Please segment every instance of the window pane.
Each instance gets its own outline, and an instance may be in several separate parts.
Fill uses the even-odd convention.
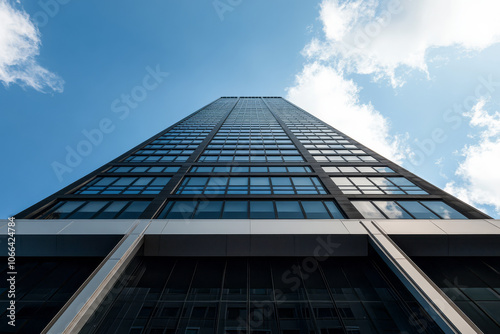
[[[63,204],[63,205],[56,209],[58,210],[55,211],[62,213],[69,213],[73,211],[84,203],[83,201],[70,201]]]
[[[253,219],[271,219],[275,218],[274,207],[272,202],[270,201],[251,201],[250,204],[250,218]]]
[[[117,167],[117,169],[113,172],[118,172],[122,173],[122,172],[126,173],[124,172],[128,172],[133,168],[131,167]]]
[[[374,186],[373,185],[367,178],[363,177],[351,177],[350,179],[355,185],[362,186],[366,185],[370,186]]]
[[[197,203],[198,202],[184,201],[178,201],[180,202],[175,202],[167,216],[164,218],[171,219],[187,219],[191,218],[192,214]]]
[[[134,177],[121,177],[112,185],[118,185],[125,186],[129,185],[134,181],[137,179]]]
[[[284,167],[269,167],[269,172],[274,173],[284,173],[286,172],[286,168]]]
[[[395,172],[391,169],[387,167],[373,167],[375,170],[381,173],[392,173]]]
[[[213,167],[197,167],[197,168],[196,172],[203,173],[208,173],[212,172]]]
[[[224,208],[222,218],[244,219],[248,218],[248,202],[246,201],[226,201],[224,205]]]
[[[250,184],[254,186],[259,185],[269,185],[269,178],[265,177],[251,177],[250,180]]]
[[[63,204],[56,209],[49,213],[45,218],[46,219],[63,219],[67,218],[69,214],[85,203],[86,202],[80,201],[71,201]]]
[[[231,177],[229,180],[229,185],[234,186],[241,185],[245,186],[248,185],[248,178],[246,177]]]
[[[214,167],[214,170],[213,171],[218,173],[221,172],[230,172],[230,167]]]
[[[428,209],[420,204],[419,202],[415,201],[398,201],[397,203],[405,209],[412,215],[417,219],[439,219],[439,217],[433,213]]]
[[[248,173],[249,169],[248,167],[233,167],[232,170],[233,173]]]
[[[313,184],[311,180],[311,178],[307,177],[293,177],[291,178],[295,186],[312,186]]]
[[[105,201],[91,201],[93,202],[89,202],[85,205],[72,214],[68,216],[68,218],[79,219],[85,219],[90,218],[93,216],[100,210],[109,202]]]
[[[228,178],[226,177],[211,177],[209,180],[207,185],[210,186],[225,186],[227,183]]]
[[[140,215],[146,208],[149,204],[149,202],[143,201],[136,201],[138,202],[133,202],[127,207],[125,209],[118,217],[118,218],[123,219],[134,219],[139,217]]]
[[[304,167],[288,167],[289,172],[294,173],[301,173],[305,172],[304,169]]]
[[[306,217],[310,219],[326,219],[330,218],[330,216],[327,211],[325,207],[321,201],[302,201],[302,205],[306,214]]]
[[[169,177],[158,177],[150,184],[153,185],[158,185],[163,186],[167,184],[171,178]]]
[[[389,218],[392,219],[411,219],[412,217],[393,201],[376,201],[372,202]]]
[[[345,218],[345,217],[340,210],[337,205],[333,202],[326,202],[324,203],[330,212],[330,213],[334,219],[338,219]]]
[[[96,217],[94,218],[99,219],[110,219],[115,218],[116,214],[123,209],[123,207],[129,202],[125,201],[115,201],[108,206]]]
[[[304,218],[304,216],[300,208],[300,206],[298,202],[294,201],[276,201],[276,207],[279,220],[280,219],[299,219]]]
[[[339,171],[340,170],[336,167],[332,167],[328,166],[326,167],[322,167],[325,172],[330,173],[338,173]]]
[[[394,183],[395,184],[399,186],[415,186],[413,183],[406,179],[402,177],[388,177],[387,179]]]
[[[348,185],[352,185],[352,183],[345,177],[331,177],[332,181],[338,186]]]
[[[134,186],[139,186],[146,185],[154,178],[150,177],[141,177],[137,179],[138,180],[134,182]]]
[[[201,201],[198,206],[194,216],[193,219],[218,219],[220,216],[221,211],[222,207],[222,201]]]
[[[466,217],[448,205],[441,201],[422,201],[421,203],[433,211],[444,219],[467,219]]]
[[[208,178],[206,177],[189,177],[188,180],[187,185],[190,186],[204,186],[208,180]]]
[[[88,212],[95,213],[104,207],[108,202],[106,201],[91,201],[93,202],[89,202],[84,206],[77,211],[79,212]]]
[[[291,182],[290,178],[286,177],[272,177],[271,180],[273,186],[284,185],[292,186]]]
[[[361,167],[357,167],[358,170],[363,173],[373,173],[377,172],[376,170],[371,167],[363,167],[359,166]]]
[[[267,167],[251,167],[250,170],[252,172],[259,173],[263,173],[267,172]]]
[[[102,178],[94,184],[92,185],[101,186],[105,186],[109,185],[114,181],[118,179],[119,178],[113,177],[104,177]]]
[[[339,167],[339,170],[343,173],[356,173],[359,171],[357,170],[353,167]]]
[[[378,210],[376,208],[371,202],[367,201],[353,201],[352,203],[356,208],[363,216],[365,218],[371,219],[372,218],[385,218],[382,213]]]

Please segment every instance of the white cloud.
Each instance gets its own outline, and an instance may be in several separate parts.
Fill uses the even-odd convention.
[[[358,96],[360,88],[351,80],[346,80],[341,73],[331,67],[315,63],[307,64],[297,76],[295,86],[287,89],[287,98],[294,103],[362,143],[378,153],[396,162],[401,162],[404,152],[403,146],[404,140],[401,136],[390,136],[389,131],[389,121],[384,117],[370,104],[361,104]]]
[[[41,43],[40,34],[38,30],[31,21],[29,16],[24,10],[16,8],[12,3],[7,0],[0,0],[0,81],[7,85],[14,83],[23,86],[28,86],[42,92],[49,91],[63,92],[64,81],[58,76],[39,65],[36,60],[36,56],[38,56]]]
[[[495,167],[500,165],[500,113],[497,111],[491,114],[486,111],[486,99],[480,99],[478,103],[474,106],[471,112],[463,114],[470,119],[470,126],[482,128],[477,144],[466,146],[462,151],[463,160],[455,173],[460,179],[447,183],[445,190],[467,202],[473,205],[489,205],[494,206],[497,214],[500,214],[500,175]]]
[[[428,74],[427,64],[438,59],[447,59],[450,53],[443,48],[457,48],[462,51],[480,51],[500,41],[500,21],[498,17],[500,2],[493,0],[417,0],[355,0],[349,1],[323,0],[320,6],[319,18],[322,24],[323,36],[310,41],[302,51],[308,62],[297,76],[293,87],[288,87],[288,98],[376,151],[397,162],[401,162],[405,156],[412,156],[406,145],[407,136],[391,134],[390,121],[371,105],[359,103],[359,87],[351,80],[346,80],[346,75],[353,73],[369,75],[375,80],[388,79],[393,87],[404,85],[405,73],[415,70]],[[428,55],[432,49],[432,60]]]
[[[396,0],[388,1],[366,0],[343,1],[333,0],[322,0],[320,15],[325,38],[313,40],[304,50],[305,55],[314,59],[330,60],[343,69],[357,73],[374,75],[374,79],[389,78],[394,87],[402,85],[405,79],[401,74],[413,69],[427,73],[428,53],[432,48],[455,47],[468,51],[480,51],[500,41],[500,21],[497,16],[500,11],[500,2],[493,0],[418,0]]]

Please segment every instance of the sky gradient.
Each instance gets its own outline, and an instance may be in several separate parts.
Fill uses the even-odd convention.
[[[495,1],[440,1],[438,5],[430,1],[263,1],[115,1],[63,1],[17,2],[0,0],[0,139],[3,155],[0,218],[5,218],[22,210],[82,177],[218,97],[246,95],[283,96],[369,147],[391,159],[428,181],[458,196],[494,217],[500,217],[500,178],[496,171],[500,158],[500,116],[497,111],[500,100],[500,24],[492,13],[499,13]],[[94,136],[94,144],[86,149],[87,155],[67,163],[68,152],[77,151],[82,140],[95,133],[99,128],[103,136]]]

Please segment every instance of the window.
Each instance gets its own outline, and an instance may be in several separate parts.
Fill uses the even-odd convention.
[[[125,201],[119,200],[115,201],[103,200],[90,200],[86,201],[61,201],[54,206],[39,217],[43,219],[128,219],[134,219],[139,217],[149,204],[151,201]]]
[[[412,195],[421,194],[427,194],[427,192],[423,190],[405,178],[403,177],[330,177],[344,194],[408,194]]]
[[[369,219],[374,218],[405,219],[467,219],[466,217],[442,201],[429,201],[425,200],[421,201],[352,201],[353,204],[364,217]]]
[[[279,176],[275,177],[236,177],[232,176],[228,177],[220,176],[222,177],[186,177],[177,190],[175,194],[326,194],[326,191],[317,177],[283,177]]]
[[[158,194],[170,180],[172,177],[98,177],[83,186],[74,193],[76,194]]]
[[[249,219],[338,219],[345,218],[334,201],[294,201],[290,200],[262,201],[253,200],[247,201],[205,201],[195,200],[193,201],[169,201],[158,218],[163,219]]]
[[[366,155],[326,155],[324,156],[314,156],[315,160],[319,162],[373,162],[377,161],[376,159],[370,156]]]
[[[144,166],[134,167],[126,166],[123,166],[119,167],[114,167],[107,171],[107,172],[112,173],[172,173],[172,174],[177,172],[180,168],[179,166],[166,166],[168,167],[160,166]]]
[[[331,166],[323,166],[322,169],[327,173],[393,173],[395,172],[391,169],[387,167],[383,166],[337,166],[339,167]]]
[[[190,171],[192,173],[308,173],[312,172],[311,168],[307,166],[281,166],[277,167],[257,166],[217,166],[193,166]]]

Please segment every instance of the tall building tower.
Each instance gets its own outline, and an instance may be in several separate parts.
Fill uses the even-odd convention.
[[[5,258],[4,275],[15,276],[16,298],[10,298],[6,289],[0,300],[4,314],[0,332],[32,333],[287,333],[500,333],[500,222],[471,207],[388,160],[280,97],[221,97],[90,174],[2,223],[6,244],[8,227],[15,226],[17,255],[13,269]],[[15,326],[8,325],[11,301],[15,301]]]

